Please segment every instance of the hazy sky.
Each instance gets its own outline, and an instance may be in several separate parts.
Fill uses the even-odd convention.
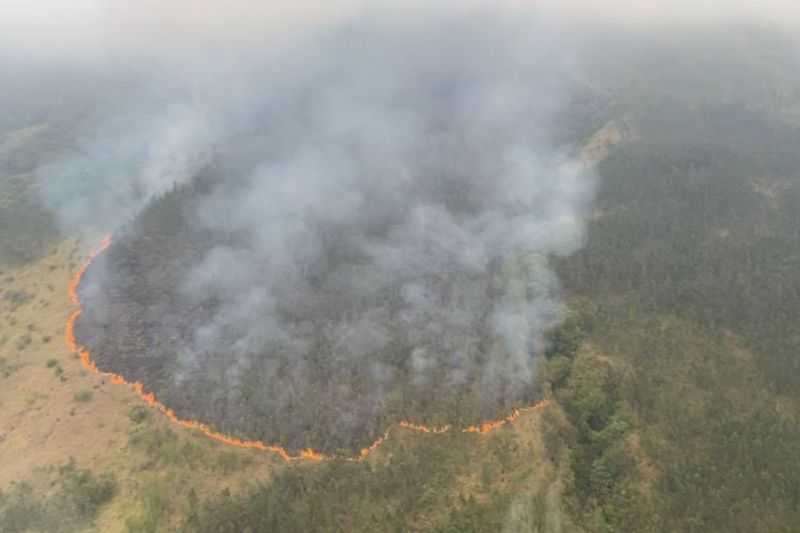
[[[230,0],[172,0],[168,2],[152,0],[1,0],[0,5],[0,49],[17,53],[82,60],[120,54],[165,54],[198,47],[228,48],[246,44],[274,44],[282,39],[295,38],[321,24],[327,24],[359,14],[391,10],[400,15],[413,17],[421,12],[473,9],[512,13],[519,10],[532,11],[562,24],[587,19],[630,25],[659,25],[675,22],[701,23],[724,20],[740,20],[792,24],[800,18],[800,5],[791,0],[711,0],[704,2],[688,0],[542,0],[537,2],[518,0],[442,0],[435,2],[416,0],[393,1],[381,0],[332,0],[321,2]]]

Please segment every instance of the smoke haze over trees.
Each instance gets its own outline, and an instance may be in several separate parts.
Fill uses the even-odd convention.
[[[84,307],[76,331],[100,367],[139,381],[181,417],[201,419],[226,434],[350,456],[400,419],[461,428],[546,396],[548,403],[487,434],[425,434],[396,426],[368,461],[285,465],[274,455],[222,445],[135,405],[112,416],[110,403],[128,393],[63,358],[64,374],[48,385],[96,383],[95,399],[59,422],[123,428],[103,465],[113,465],[120,491],[107,491],[113,520],[141,511],[141,524],[188,531],[376,531],[686,531],[789,532],[800,520],[800,357],[800,68],[796,7],[785,2],[559,2],[474,2],[408,3],[337,1],[322,5],[207,1],[144,2],[112,9],[91,1],[53,10],[46,21],[21,1],[0,22],[0,250],[2,305],[29,305],[33,315],[67,312],[44,298],[64,299],[57,283],[33,297],[15,287],[16,268],[45,255],[60,236],[82,237],[84,250],[112,230],[115,244],[92,264],[80,289]],[[39,339],[10,313],[2,318],[0,367],[5,393],[18,395],[38,373],[16,346]],[[58,491],[39,502],[23,484],[0,494],[0,522],[57,523],[65,500]],[[16,458],[17,444],[49,428],[21,395],[14,425],[0,436],[0,456]],[[231,471],[252,480],[265,464],[266,475],[246,490],[205,497]],[[167,486],[152,505],[141,480],[187,479],[190,471],[206,485]],[[64,442],[30,441],[47,455]],[[588,152],[603,160],[591,169],[577,161]],[[65,268],[79,268],[78,247]],[[53,379],[42,359],[38,374]]]
[[[293,447],[314,446],[321,438],[302,434],[302,428],[330,428],[325,447],[367,445],[393,420],[475,423],[533,399],[536,355],[542,352],[544,330],[557,322],[563,312],[557,279],[548,264],[548,256],[569,254],[582,242],[582,214],[587,211],[594,185],[591,171],[576,161],[569,145],[557,146],[553,125],[579,87],[559,62],[549,60],[548,32],[500,18],[489,26],[473,16],[445,16],[408,26],[373,17],[354,21],[284,55],[253,63],[243,75],[245,94],[230,101],[228,91],[213,95],[188,123],[166,116],[175,145],[156,136],[157,145],[168,152],[170,165],[141,168],[139,184],[148,189],[148,176],[205,176],[168,192],[124,229],[103,268],[93,269],[85,295],[88,309],[80,323],[100,364],[153,386],[158,396],[188,415],[270,441],[289,435]],[[216,131],[212,165],[197,142]],[[451,404],[451,416],[429,416],[433,405]],[[63,163],[65,168],[93,162],[79,158]]]

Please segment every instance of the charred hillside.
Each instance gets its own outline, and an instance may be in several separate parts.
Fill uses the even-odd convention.
[[[373,442],[395,421],[462,427],[506,415],[514,407],[530,404],[536,397],[536,363],[546,344],[545,332],[564,318],[565,309],[550,258],[568,255],[582,244],[584,223],[595,189],[593,171],[575,160],[576,149],[608,112],[608,99],[556,67],[546,48],[524,28],[489,28],[470,20],[460,22],[484,36],[480,41],[438,43],[439,27],[425,28],[422,41],[395,27],[399,38],[387,42],[380,28],[363,28],[356,42],[350,33],[333,33],[304,52],[319,59],[265,83],[258,68],[254,86],[270,88],[252,95],[251,112],[231,123],[214,145],[215,163],[194,180],[186,180],[151,201],[114,239],[114,244],[88,271],[80,295],[85,310],[77,324],[78,340],[89,348],[99,367],[142,383],[181,418],[205,421],[222,433],[280,444],[292,451],[309,447],[326,452],[355,451]],[[196,152],[163,165],[187,172],[206,159]],[[415,59],[400,73],[395,67],[399,57]],[[530,48],[530,54],[508,53],[508,48]]]
[[[280,444],[294,452],[308,447],[328,452],[350,453],[373,442],[390,424],[403,420],[434,425],[465,426],[506,415],[512,407],[533,403],[538,393],[533,383],[516,383],[507,374],[491,371],[487,360],[502,361],[512,357],[491,324],[493,306],[511,290],[521,271],[541,269],[542,255],[520,255],[492,260],[488,274],[453,270],[425,274],[413,279],[443,306],[458,312],[469,298],[481,304],[462,326],[471,329],[461,359],[453,361],[452,331],[440,331],[439,350],[427,349],[422,357],[420,347],[422,333],[408,320],[409,306],[406,277],[375,291],[347,294],[335,285],[337,272],[362,268],[369,259],[347,244],[346,228],[319,228],[327,242],[319,261],[301,274],[317,295],[312,302],[294,302],[285,294],[272,315],[264,317],[264,331],[254,343],[251,321],[241,327],[229,323],[208,345],[198,344],[198,336],[225,310],[227,295],[187,293],[187,277],[218,247],[247,250],[250,237],[246,232],[211,230],[195,224],[196,208],[224,183],[224,179],[202,177],[155,198],[126,228],[115,235],[113,245],[92,264],[80,289],[84,311],[75,327],[79,341],[89,348],[98,367],[140,382],[181,418],[203,421],[223,433]],[[356,357],[342,352],[341,328],[378,313],[369,326],[381,328],[381,339],[370,346],[346,345],[363,351]],[[284,329],[293,329],[306,342],[294,347],[268,335],[276,318]],[[534,361],[538,349],[531,345],[527,357]],[[332,331],[336,331],[341,345],[334,345]],[[534,299],[541,295],[522,293],[520,297]],[[246,349],[242,349],[242,338],[249,338]]]

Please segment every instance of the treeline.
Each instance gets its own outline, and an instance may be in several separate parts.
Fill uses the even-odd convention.
[[[623,293],[636,299],[638,307],[655,312],[669,311],[710,326],[729,327],[746,336],[774,387],[780,392],[800,396],[800,382],[792,378],[800,368],[800,336],[794,318],[800,310],[800,186],[800,157],[795,149],[800,134],[787,126],[765,126],[744,110],[726,109],[669,111],[672,123],[684,117],[691,126],[697,114],[706,123],[699,131],[687,128],[680,143],[666,132],[654,133],[665,123],[649,116],[642,118],[643,141],[625,144],[600,165],[601,188],[586,247],[559,266],[567,290],[588,295]],[[762,138],[770,139],[769,150],[760,150]],[[736,140],[745,135],[753,142],[747,150],[748,142]],[[771,133],[773,129],[783,131],[782,136]]]
[[[636,136],[613,151],[598,167],[601,183],[585,248],[559,263],[559,271],[581,321],[579,329],[591,351],[569,358],[562,350],[548,360],[545,373],[573,428],[559,437],[570,449],[573,513],[588,530],[733,532],[790,531],[799,523],[800,463],[788,452],[800,444],[797,421],[792,412],[800,398],[800,328],[795,317],[800,316],[800,161],[796,148],[799,131],[762,113],[735,106],[701,105],[690,107],[673,103],[630,111]]]

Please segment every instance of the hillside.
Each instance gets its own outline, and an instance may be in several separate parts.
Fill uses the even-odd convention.
[[[80,290],[84,308],[77,330],[99,367],[141,382],[181,418],[199,418],[225,434],[280,443],[294,453],[313,445],[331,456],[285,461],[280,453],[225,444],[181,425],[149,406],[136,389],[90,370],[63,342],[66,320],[76,309],[67,288],[101,238],[97,231],[65,238],[37,185],[36,168],[71,145],[66,111],[52,130],[40,114],[19,109],[0,142],[0,331],[0,532],[370,532],[377,531],[546,533],[619,532],[793,532],[800,523],[800,267],[800,75],[792,42],[760,27],[738,31],[685,30],[680,44],[663,33],[597,32],[579,58],[586,75],[552,137],[598,175],[585,235],[578,250],[495,262],[492,279],[460,272],[430,281],[455,311],[467,288],[484,294],[508,286],[524,268],[553,269],[565,309],[559,320],[549,324],[535,354],[535,381],[519,390],[490,386],[491,396],[428,365],[429,382],[404,373],[395,396],[355,403],[371,385],[361,366],[339,373],[321,348],[305,364],[321,371],[315,380],[291,382],[284,369],[228,369],[224,351],[210,353],[193,374],[177,373],[180,348],[225,295],[206,294],[187,309],[180,287],[190,267],[212,242],[234,248],[246,234],[201,235],[191,209],[232,167],[210,165],[191,182],[165,190],[115,234],[114,245],[90,266]],[[341,297],[312,310],[287,305],[280,312],[312,322],[316,333],[364,303]],[[308,278],[322,288],[336,264],[353,271],[364,259],[330,227],[326,264]],[[387,365],[410,365],[409,349],[400,337],[385,353],[372,354]],[[460,430],[542,400],[510,421],[484,433]],[[297,388],[288,412],[264,409],[289,381]],[[391,324],[397,322],[398,290],[385,286]],[[439,433],[398,423],[403,420],[456,429]],[[384,435],[386,439],[358,461],[358,450]],[[476,360],[503,353],[482,346],[472,354]],[[232,329],[218,337],[235,344],[242,332]],[[73,112],[86,118],[86,101]]]

